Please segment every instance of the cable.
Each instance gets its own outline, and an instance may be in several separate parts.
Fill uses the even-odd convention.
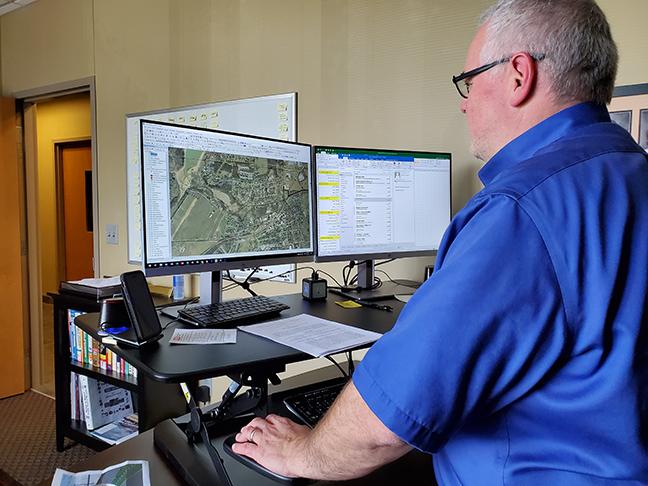
[[[373,285],[366,290],[374,290],[382,286],[382,282],[380,278],[379,278],[375,276],[374,277]],[[349,284],[349,285],[353,286],[358,280],[357,275],[353,277],[353,278]]]
[[[336,278],[334,277],[329,273],[322,270],[317,270],[317,272],[325,275],[332,279],[336,284],[336,285],[340,286],[340,284]]]
[[[386,264],[390,263],[396,260],[397,259],[393,258],[377,263],[375,263],[374,266],[375,267]]]
[[[348,378],[349,376],[337,362],[330,356],[323,356],[330,361],[337,367],[344,377]]]
[[[168,322],[167,323],[166,325],[161,328],[162,331],[166,330],[170,325],[175,323],[179,321],[180,319],[180,317],[177,317],[172,320]]]
[[[351,284],[349,284],[349,278],[351,270],[355,264],[355,262],[350,260],[349,264],[345,265],[342,270],[342,272],[344,287],[346,287]]]
[[[176,323],[182,318],[179,316],[166,323],[164,327],[161,327],[162,331],[166,330],[170,325]],[[195,303],[199,301],[199,297],[194,297],[186,302],[183,307],[183,310],[187,308],[187,306],[193,303]]]
[[[232,277],[229,270],[226,271],[227,279],[233,282],[248,292],[253,296],[258,296],[250,287],[251,283],[250,284],[250,279],[259,269],[259,267],[255,267],[247,276],[242,282],[237,280]]]
[[[253,284],[269,281],[274,278],[286,275],[294,272],[295,273],[302,270],[306,270],[306,269],[326,275],[329,277],[339,286],[340,284],[336,278],[329,273],[322,270],[318,270],[313,267],[309,266],[305,266],[301,267],[298,267],[294,269],[269,277],[262,279],[258,279],[250,283]]]
[[[394,281],[385,271],[381,270],[377,270],[377,272],[383,273],[386,277],[387,275],[388,281],[394,282]]]
[[[353,375],[353,374],[355,370],[355,365],[353,361],[352,352],[353,351],[349,351],[345,354],[347,354],[347,359],[348,367],[347,365],[348,373],[349,375]]]

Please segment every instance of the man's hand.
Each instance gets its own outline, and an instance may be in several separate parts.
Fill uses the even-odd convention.
[[[407,453],[411,448],[386,427],[374,414],[365,403],[351,381],[342,391],[327,413],[313,430],[276,415],[268,415],[266,419],[254,418],[236,437],[238,443],[233,445],[234,452],[251,458],[263,466],[286,477],[304,477],[313,479],[342,480],[364,476],[382,465],[392,461]]]
[[[284,417],[269,414],[265,419],[256,417],[236,435],[236,443],[232,448],[234,452],[251,458],[261,465],[277,473],[287,477],[299,477],[300,473],[296,469],[296,459],[303,450],[306,444],[306,440],[311,431],[307,426],[300,425]]]

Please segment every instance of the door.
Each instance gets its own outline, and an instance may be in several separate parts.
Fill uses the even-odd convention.
[[[56,148],[58,171],[59,205],[59,252],[61,256],[59,266],[60,280],[77,280],[94,276],[93,266],[92,171],[91,144],[90,139],[85,141],[56,143]]]
[[[21,247],[21,234],[22,214],[21,199],[22,193],[21,162],[18,156],[18,131],[16,127],[15,99],[2,97],[0,101],[0,178],[2,185],[0,192],[0,227],[3,233],[0,239],[0,287],[4,304],[0,315],[0,398],[22,393],[26,390],[25,369],[25,342],[26,344],[23,295],[23,275]]]

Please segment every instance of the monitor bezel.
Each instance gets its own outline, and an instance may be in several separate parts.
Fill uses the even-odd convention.
[[[221,271],[253,267],[295,263],[313,262],[316,250],[316,224],[315,207],[311,199],[311,225],[310,229],[312,246],[312,250],[307,251],[257,257],[246,256],[238,258],[228,258],[211,262],[190,263],[178,262],[178,264],[155,266],[147,266],[153,264],[147,263],[146,226],[146,196],[144,183],[142,183],[141,191],[142,225],[142,269],[146,276],[166,276],[190,273]],[[310,175],[311,197],[314,192],[313,183],[314,171],[312,145],[300,142],[281,140],[272,138],[239,133],[202,127],[196,127],[161,121],[140,119],[140,170],[141,180],[145,181],[144,166],[144,145],[143,134],[144,124],[161,125],[199,131],[228,135],[250,139],[263,140],[300,146],[309,148],[310,156]]]
[[[449,163],[449,195],[450,199],[449,210],[449,221],[452,221],[452,154],[449,152],[429,151],[423,150],[409,150],[351,147],[346,147],[322,145],[317,145],[312,147],[312,158],[313,180],[314,188],[313,192],[314,204],[313,208],[316,240],[315,241],[315,262],[320,263],[353,260],[357,261],[427,256],[435,256],[439,249],[385,252],[351,253],[345,254],[320,256],[319,251],[318,205],[317,160],[317,152],[321,149],[337,150],[342,151],[347,150],[388,153],[401,154],[426,154],[443,156],[447,156]]]

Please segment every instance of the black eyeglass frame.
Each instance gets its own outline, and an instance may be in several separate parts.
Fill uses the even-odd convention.
[[[452,81],[460,95],[463,99],[468,99],[469,92],[469,88],[467,88],[468,93],[464,94],[459,86],[460,82],[476,76],[493,68],[501,64],[507,63],[511,60],[512,56],[510,56],[484,65],[452,77]],[[531,57],[537,62],[542,60],[546,57],[544,54],[538,55],[531,54]]]

